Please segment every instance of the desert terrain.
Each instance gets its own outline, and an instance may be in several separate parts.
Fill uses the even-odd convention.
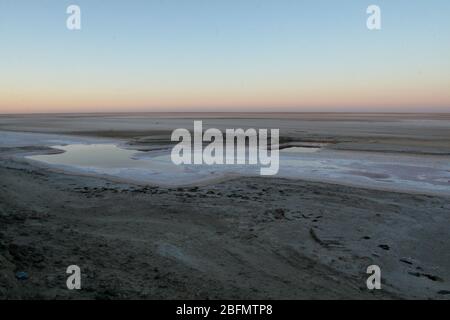
[[[0,115],[0,299],[368,299],[449,299],[450,293],[450,118],[447,114],[118,114]],[[281,171],[281,176],[226,175],[210,179],[176,180],[178,175],[161,173],[148,183],[111,175],[71,170],[30,160],[29,156],[56,154],[55,145],[75,143],[117,143],[129,149],[147,153],[170,147],[170,131],[176,128],[190,128],[194,119],[202,119],[205,126],[217,128],[280,128],[281,144],[324,146],[318,154],[298,155],[312,163],[329,163],[328,169],[321,165],[289,176]],[[66,267],[74,264],[80,266],[82,273],[82,290],[71,291],[66,288]],[[377,264],[382,270],[382,290],[369,291],[366,286],[366,267]],[[18,279],[18,273],[26,273],[26,279]]]

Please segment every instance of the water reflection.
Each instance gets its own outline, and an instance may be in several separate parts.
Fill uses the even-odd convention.
[[[317,152],[322,149],[319,147],[291,147],[280,150],[280,152],[285,153],[313,153]]]
[[[364,187],[377,187],[403,191],[428,191],[448,193],[450,189],[450,172],[447,158],[437,157],[428,157],[426,161],[418,161],[417,156],[377,153],[355,152],[347,152],[328,150],[315,147],[301,147],[293,146],[280,151],[280,170],[277,177],[291,178],[349,184]],[[39,161],[69,171],[104,175],[138,182],[153,183],[165,185],[179,185],[213,181],[218,178],[222,178],[228,175],[252,176],[259,175],[259,165],[188,165],[176,166],[171,162],[170,152],[153,151],[145,152],[125,149],[115,144],[71,144],[52,147],[64,152],[57,154],[28,156],[28,159]]]
[[[30,156],[26,158],[38,161],[44,162],[48,164],[70,166],[79,167],[115,169],[122,168],[147,168],[152,167],[155,165],[151,160],[145,159],[138,159],[137,157],[145,152],[123,149],[114,144],[70,144],[72,145],[60,146],[55,146],[52,148],[64,151],[65,152],[59,154],[41,155]]]

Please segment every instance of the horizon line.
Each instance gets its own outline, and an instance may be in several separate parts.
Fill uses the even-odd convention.
[[[403,112],[395,111],[391,112],[385,111],[335,111],[116,111],[92,112],[87,111],[83,112],[30,112],[8,113],[0,113],[0,116],[9,116],[32,115],[93,115],[116,114],[396,114],[400,115],[409,114],[450,114],[450,111],[446,112],[438,111],[425,111]]]

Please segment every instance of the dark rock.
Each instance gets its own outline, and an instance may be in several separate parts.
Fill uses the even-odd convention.
[[[15,276],[17,280],[24,281],[29,279],[29,277],[28,273],[23,271],[19,271],[20,272],[16,272]]]
[[[285,211],[283,209],[279,208],[274,211],[274,218],[277,219],[281,219],[285,218]]]
[[[399,262],[402,262],[406,264],[410,265],[414,264],[412,262],[404,258],[403,258],[399,260],[401,261]]]
[[[450,290],[442,290],[438,292],[438,294],[443,295],[450,295]]]
[[[429,274],[422,273],[416,272],[409,272],[410,275],[417,277],[425,277],[432,281],[437,282],[443,282],[443,279],[437,276],[436,276]]]

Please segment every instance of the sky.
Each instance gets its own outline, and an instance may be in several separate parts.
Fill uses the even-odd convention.
[[[367,112],[450,112],[450,1],[446,0],[309,0],[70,0],[0,0],[0,113],[72,112],[187,111],[323,112],[336,111]],[[382,30],[371,31],[366,28],[367,8],[371,3],[381,7]],[[81,8],[81,30],[73,31],[66,29],[67,7],[73,3]]]

